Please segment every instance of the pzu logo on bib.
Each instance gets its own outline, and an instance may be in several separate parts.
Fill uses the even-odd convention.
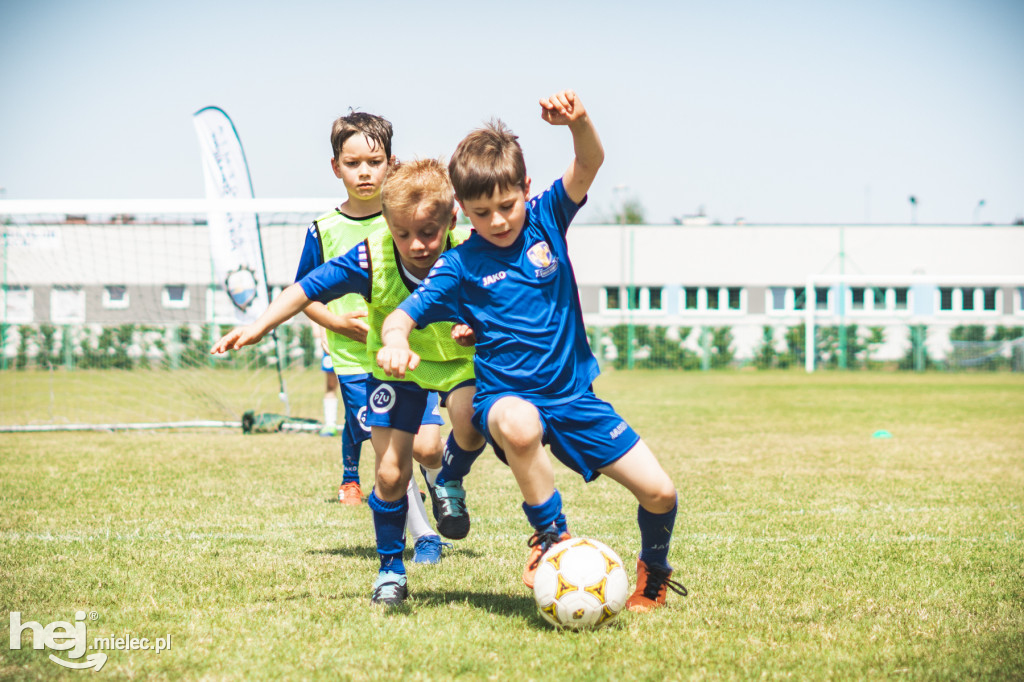
[[[369,398],[369,406],[375,413],[382,414],[390,411],[395,403],[396,396],[394,388],[386,384],[382,384],[372,392]]]

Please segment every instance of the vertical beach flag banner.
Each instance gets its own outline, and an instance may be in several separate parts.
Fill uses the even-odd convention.
[[[207,215],[215,281],[223,285],[234,306],[237,320],[241,323],[251,323],[264,311],[269,302],[269,298],[257,217],[252,211],[212,212]],[[219,107],[207,107],[195,112],[193,120],[201,147],[206,199],[253,199],[251,179],[240,140],[228,115]]]
[[[215,281],[222,283],[234,307],[237,320],[241,323],[251,323],[267,308],[270,299],[258,221],[255,211],[225,211],[209,211],[207,216]],[[249,170],[238,134],[228,115],[221,108],[210,106],[195,112],[193,119],[201,150],[206,199],[254,199]],[[274,342],[280,400],[284,403],[286,415],[291,413],[282,372],[284,354],[281,341],[275,330],[271,334]]]

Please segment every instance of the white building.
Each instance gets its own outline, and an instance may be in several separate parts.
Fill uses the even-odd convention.
[[[683,343],[695,350],[700,344],[700,328],[731,327],[736,359],[749,359],[762,341],[764,325],[780,330],[804,324],[810,312],[816,325],[857,325],[859,330],[882,326],[886,338],[873,357],[880,360],[902,358],[907,352],[910,325],[926,324],[929,356],[940,358],[948,352],[948,331],[959,325],[1024,327],[1024,226],[958,225],[690,225],[652,226],[576,225],[569,230],[570,249],[586,323],[598,329],[621,324],[668,327],[673,334],[690,329]],[[182,214],[154,219],[101,216],[84,218],[21,216],[3,228],[0,321],[6,326],[25,325],[233,323],[234,317],[222,283],[213,281],[207,229],[200,216]],[[310,214],[261,216],[263,244],[269,282],[276,289],[292,283]],[[813,302],[804,304],[810,284]]]

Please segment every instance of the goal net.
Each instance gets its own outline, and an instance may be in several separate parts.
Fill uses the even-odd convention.
[[[868,358],[889,363],[902,369],[989,370],[1024,371],[1024,280],[1018,275],[817,275],[809,278],[804,292],[805,338],[810,340],[804,363],[809,373],[820,367],[843,367],[866,366]]]
[[[224,286],[214,275],[207,218],[212,210],[225,211],[225,203],[199,201],[59,202],[1,201],[0,288],[0,428],[7,431],[58,428],[235,425],[248,410],[282,413],[295,417],[321,418],[324,380],[320,367],[321,352],[307,317],[299,315],[256,346],[221,356],[208,354],[214,340],[237,323],[235,308]],[[332,207],[331,200],[235,200],[229,208],[256,212],[271,297],[293,281],[307,227],[313,218]]]

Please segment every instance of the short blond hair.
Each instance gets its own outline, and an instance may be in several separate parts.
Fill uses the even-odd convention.
[[[442,159],[418,159],[399,163],[392,167],[384,182],[381,193],[382,208],[385,219],[397,213],[406,214],[426,203],[431,213],[440,222],[447,223],[454,213],[455,197],[454,190],[444,163]]]
[[[449,172],[456,193],[460,201],[472,200],[482,197],[490,197],[496,189],[506,191],[512,188],[526,189],[526,170],[524,156],[516,135],[499,119],[493,119],[484,126],[473,131],[460,142],[449,163]]]

